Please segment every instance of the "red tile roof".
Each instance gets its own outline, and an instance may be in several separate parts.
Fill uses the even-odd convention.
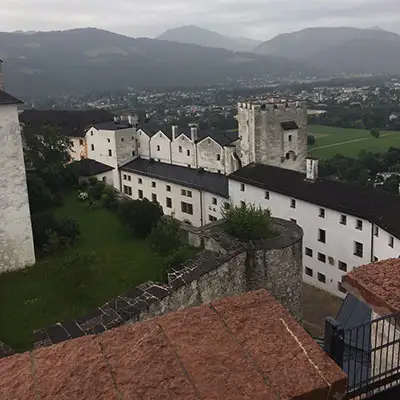
[[[400,311],[400,259],[389,259],[357,267],[351,272],[344,276],[343,281],[343,286],[352,294],[359,299],[366,303],[376,312],[380,315],[385,315]]]
[[[88,336],[0,360],[0,399],[19,400],[38,398],[42,400],[136,399],[246,399],[281,400],[297,398],[306,399],[333,399],[336,393],[345,393],[346,381],[345,375],[279,303],[266,291],[262,290],[237,297],[225,299],[139,323],[128,325],[108,331],[98,336]]]

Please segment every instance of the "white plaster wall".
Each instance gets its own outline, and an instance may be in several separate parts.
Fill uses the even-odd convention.
[[[348,272],[357,266],[371,262],[371,246],[372,224],[363,219],[363,231],[358,231],[355,226],[357,218],[347,214],[347,225],[340,225],[340,217],[342,213],[325,208],[325,218],[319,218],[320,206],[296,199],[296,209],[291,208],[290,197],[275,192],[269,191],[270,200],[265,199],[265,190],[249,185],[245,185],[245,191],[241,192],[241,183],[231,180],[229,182],[230,197],[233,204],[239,206],[241,202],[252,203],[271,210],[273,216],[288,220],[293,219],[304,230],[303,266],[313,269],[313,278],[309,277],[303,272],[304,281],[315,286],[341,297],[345,297],[338,289],[338,284],[345,273],[338,268],[338,260],[346,263]],[[354,255],[354,241],[363,243],[363,258]],[[326,243],[319,243],[318,238],[318,229],[326,230]],[[326,276],[326,283],[319,282],[317,277],[318,271]],[[327,258],[326,263],[318,261],[318,252],[325,254]],[[313,250],[313,257],[305,256],[305,249],[307,247]],[[328,257],[332,257],[334,261],[334,266],[329,263]]]
[[[389,246],[389,240],[393,235],[382,229],[378,227],[378,236],[374,235],[373,246],[374,248],[373,253],[373,257],[379,258],[377,260],[382,260],[390,258],[400,258],[400,240],[394,236],[394,244],[393,248]]]
[[[139,128],[136,135],[136,141],[137,153],[141,158],[148,159],[150,158],[150,139],[148,135],[143,131]]]
[[[221,146],[211,138],[204,138],[201,142],[197,143],[197,151],[198,167],[203,168],[207,171],[225,174],[225,153],[222,146]],[[218,161],[217,157],[218,153],[221,156],[220,161]]]
[[[114,171],[111,170],[100,174],[94,175],[94,177],[103,182],[109,185],[114,186]]]
[[[188,138],[182,134],[172,141],[171,146],[173,164],[179,165],[188,167],[189,164],[192,168],[197,168],[196,152],[196,148],[194,143]],[[179,146],[183,147],[182,148],[182,152],[179,152]],[[190,151],[190,155],[187,155],[187,151]]]
[[[86,140],[85,138],[77,137],[68,137],[72,145],[70,148],[69,152],[71,159],[71,161],[78,161],[82,159],[80,158],[86,158],[87,156],[86,144]],[[84,144],[81,144],[81,140],[82,142]]]
[[[150,151],[151,157],[158,161],[166,163],[171,163],[171,142],[167,136],[163,132],[159,131],[158,133],[153,136],[150,140]]]
[[[204,225],[211,223],[210,216],[216,217],[218,219],[222,219],[222,212],[224,203],[229,202],[229,199],[206,192],[202,192],[202,199],[203,211]],[[216,200],[217,204],[214,204],[214,199]]]
[[[26,174],[23,156],[22,143],[16,105],[0,105],[0,112],[0,192],[0,272],[20,269],[35,263],[35,258],[27,188],[26,181]]]

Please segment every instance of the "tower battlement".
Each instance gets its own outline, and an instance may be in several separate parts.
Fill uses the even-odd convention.
[[[287,102],[283,103],[279,102],[250,102],[238,102],[238,111],[248,110],[257,111],[273,111],[277,110],[281,112],[290,109],[304,109],[305,107],[304,103],[298,102]]]

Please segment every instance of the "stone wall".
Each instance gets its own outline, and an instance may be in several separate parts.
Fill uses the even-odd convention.
[[[126,323],[132,323],[229,296],[237,295],[252,290],[265,288],[283,303],[296,319],[300,319],[302,294],[302,230],[292,222],[274,219],[274,228],[278,235],[272,239],[248,243],[241,242],[225,233],[222,226],[223,220],[202,228],[184,227],[183,237],[193,244],[203,245],[204,249],[194,259],[187,262],[177,269],[168,273],[167,284],[148,282],[131,290],[82,317],[75,320],[62,322],[34,333],[33,340],[35,348],[89,334],[100,333],[107,329]]]

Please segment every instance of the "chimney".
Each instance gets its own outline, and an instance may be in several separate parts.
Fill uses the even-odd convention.
[[[198,137],[197,127],[196,126],[192,126],[191,129],[191,139],[193,142],[197,141]]]
[[[175,140],[177,138],[178,134],[178,129],[179,129],[178,125],[173,125],[172,128],[172,140]]]
[[[133,127],[136,127],[138,125],[139,121],[139,117],[136,115],[130,115],[128,116],[128,120],[129,124]]]
[[[118,116],[114,116],[114,123],[117,124],[119,123],[120,119]]]
[[[3,90],[4,92],[4,81],[2,69],[2,64],[3,62],[0,58],[0,90]]]
[[[306,159],[306,179],[309,181],[313,182],[317,180],[318,178],[318,169],[319,159],[310,157]]]

